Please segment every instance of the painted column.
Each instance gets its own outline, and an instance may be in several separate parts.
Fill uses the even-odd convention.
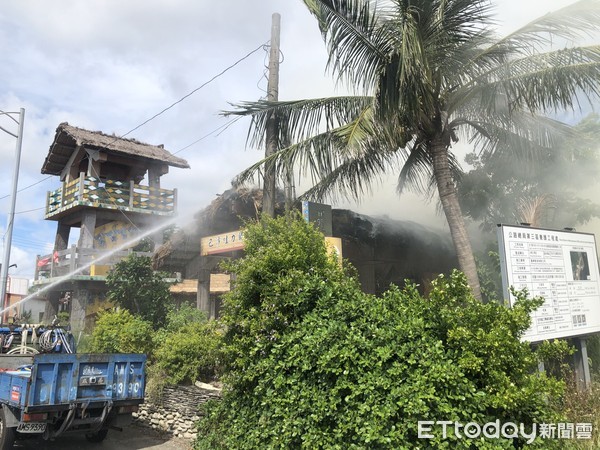
[[[86,308],[89,302],[89,291],[85,289],[75,289],[72,293],[71,303],[70,324],[73,333],[83,331],[85,327]]]
[[[59,222],[57,227],[57,231],[55,241],[54,250],[64,250],[68,248],[68,243],[71,227],[68,225]]]
[[[82,220],[79,240],[78,247],[83,249],[84,248],[89,249],[93,248],[94,240],[94,235],[96,223],[96,210],[90,209],[84,212]]]
[[[202,311],[204,311],[209,318],[211,317],[210,296],[210,270],[207,265],[206,257],[201,257],[200,262],[200,268],[198,274],[197,304],[197,308]]]

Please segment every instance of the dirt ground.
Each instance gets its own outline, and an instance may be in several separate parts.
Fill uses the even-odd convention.
[[[100,444],[87,442],[84,436],[78,435],[66,436],[59,438],[52,442],[39,439],[16,440],[15,449],[46,450],[139,450],[147,449],[158,450],[191,450],[191,443],[186,440],[172,437],[168,435],[159,433],[151,429],[133,425],[126,428],[122,432],[110,430],[105,440]]]

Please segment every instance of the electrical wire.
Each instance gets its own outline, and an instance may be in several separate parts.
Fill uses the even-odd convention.
[[[262,44],[238,60],[224,69],[220,72],[181,98],[151,117],[122,135],[117,137],[113,141],[108,143],[107,146],[128,135],[156,118],[172,108],[218,78],[261,49],[266,45]]]
[[[112,141],[107,144],[107,147],[135,131],[166,112],[215,80],[261,49],[266,51],[268,43],[264,43],[254,49],[193,90],[159,112],[143,122],[122,135],[117,137]],[[174,155],[179,153],[214,134],[218,136],[230,127],[234,123],[242,117],[240,116],[229,121],[189,144],[172,154]],[[117,209],[134,228],[139,231],[139,227],[134,223],[124,211],[119,208],[114,198],[107,192],[106,192],[111,202]],[[53,177],[49,176],[43,179],[17,190],[18,193],[42,183]],[[46,209],[44,207],[21,211],[14,214],[21,214]],[[266,74],[263,71],[263,75],[257,84],[261,82],[263,78],[266,78]],[[0,200],[10,197],[10,194],[0,197]]]
[[[27,210],[15,212],[15,214],[22,214],[26,213],[41,210],[43,210],[47,207],[42,207],[38,208]]]
[[[216,133],[216,132],[220,132],[216,136],[220,135],[224,131],[228,128],[234,123],[241,119],[242,115],[230,120],[226,123],[220,126],[208,133],[196,140],[171,154],[175,155],[185,150],[199,142]]]
[[[115,137],[115,139],[107,144],[108,146],[130,134],[148,123],[166,112],[215,80],[233,68],[259,50],[263,48],[266,44],[262,44],[224,69],[220,72],[170,105],[143,122],[122,135]],[[47,180],[53,176],[49,176],[41,180],[18,190],[18,192],[28,189]],[[10,194],[0,197],[0,200],[10,197],[12,195]]]
[[[34,183],[17,190],[17,193],[25,190],[30,188],[47,180],[53,177],[51,176],[49,176],[45,178]],[[10,194],[0,197],[0,200],[2,200],[10,197],[12,195]]]
[[[107,147],[113,143],[141,127],[170,109],[195,93],[246,59],[259,50],[264,48],[266,44],[261,44],[261,45],[247,54],[195,89],[190,92],[180,99],[153,116],[119,137],[107,144]],[[221,126],[204,136],[198,139],[192,143],[172,154],[172,156],[190,147],[223,128],[223,131],[240,118],[238,117]],[[117,209],[136,230],[140,231],[136,224],[129,218],[125,211],[121,210],[114,199],[109,192],[106,192],[110,200]],[[151,236],[147,237],[155,243]]]
[[[237,117],[220,126],[208,133],[189,144],[171,154],[175,155],[189,148],[199,142],[214,134],[218,136],[221,134],[236,122],[242,118],[242,116],[237,116]],[[264,79],[268,81],[268,71],[267,58],[269,55],[269,47],[270,41],[260,47],[265,51],[265,55],[263,59],[264,70],[261,76],[258,80],[256,84],[257,88],[265,94],[268,92],[260,86]],[[280,63],[284,62],[284,56],[280,49],[281,60],[280,58]],[[261,96],[259,100],[263,100],[267,97]]]
[[[183,101],[233,68],[259,50],[264,48],[265,44],[262,44],[217,74],[181,98],[129,131],[122,135],[117,137],[106,145],[106,148],[118,140],[123,138],[161,115]],[[109,192],[106,192],[110,201],[125,218],[136,230],[140,231],[138,226],[130,219],[126,212],[119,208],[114,198],[110,194]],[[208,136],[204,136],[185,148],[195,144]],[[151,236],[148,238],[155,243]],[[213,130],[209,135],[215,132]],[[177,153],[184,149],[180,149]]]

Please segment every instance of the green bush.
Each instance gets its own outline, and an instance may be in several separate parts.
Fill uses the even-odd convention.
[[[155,330],[165,326],[167,313],[172,300],[168,282],[164,281],[167,276],[166,273],[156,272],[152,270],[151,258],[133,253],[125,259],[116,264],[112,270],[107,274],[106,281],[108,288],[108,299],[121,307],[125,308],[151,323]]]
[[[184,303],[178,307],[171,305],[167,313],[166,320],[166,324],[163,330],[172,332],[180,330],[183,327],[188,324],[203,324],[207,322],[207,318],[206,313],[196,308],[194,305]]]
[[[154,333],[154,346],[155,350],[152,363],[149,367],[149,377],[148,392],[151,397],[159,401],[162,394],[162,389],[165,385],[182,384],[191,384],[197,380],[212,381],[217,377],[220,361],[220,347],[222,332],[219,324],[215,321],[208,321],[205,314],[191,305],[184,304],[177,308],[172,307],[167,314],[166,326]]]
[[[95,353],[146,353],[151,359],[153,346],[153,336],[154,332],[151,323],[131,314],[127,309],[108,311],[100,313],[88,344],[88,351]]]
[[[184,325],[176,331],[161,335],[163,339],[158,345],[155,355],[155,363],[165,376],[165,382],[169,384],[190,384],[198,380],[211,381],[215,378],[219,361],[219,346],[221,333],[216,322],[212,321],[202,324],[193,323]]]
[[[483,305],[472,297],[464,276],[458,272],[435,280],[428,298],[423,298],[412,284],[402,290],[393,287],[380,298],[362,293],[357,280],[327,256],[322,235],[304,221],[284,217],[249,226],[245,233],[247,255],[229,266],[237,275],[236,285],[224,302],[224,320],[229,327],[225,335],[225,388],[222,401],[209,406],[198,428],[197,449],[240,449],[305,448],[309,449],[520,448],[525,443],[517,440],[462,440],[451,432],[444,440],[438,428],[433,440],[418,439],[418,421],[500,422],[533,423],[557,423],[556,400],[562,396],[563,384],[536,372],[537,357],[528,344],[519,341],[529,323],[529,314],[540,302],[521,298],[512,310],[493,303]],[[562,441],[537,441],[528,448],[549,448]]]

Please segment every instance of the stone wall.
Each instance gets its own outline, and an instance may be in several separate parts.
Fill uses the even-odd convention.
[[[211,399],[219,399],[221,395],[221,390],[204,385],[206,387],[192,386],[168,386],[163,388],[161,402],[153,403],[147,399],[140,407],[138,412],[133,414],[135,422],[141,425],[150,427],[159,431],[166,432],[178,437],[191,440],[196,438],[195,424],[201,417],[200,405]]]

